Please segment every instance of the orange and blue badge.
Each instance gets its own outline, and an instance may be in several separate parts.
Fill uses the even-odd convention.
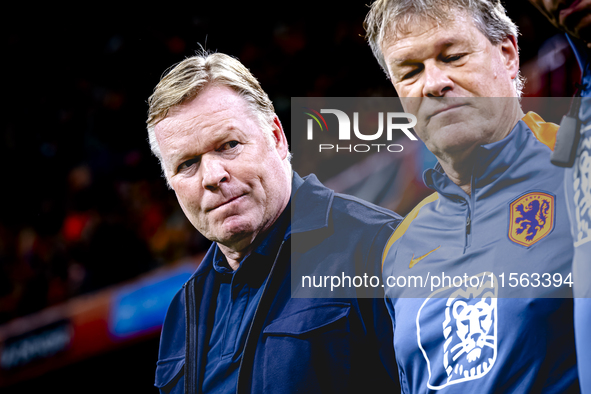
[[[520,196],[511,203],[509,209],[509,227],[508,236],[510,240],[524,247],[529,247],[539,241],[550,233],[554,227],[555,207],[555,200],[554,195],[545,192],[535,191]]]

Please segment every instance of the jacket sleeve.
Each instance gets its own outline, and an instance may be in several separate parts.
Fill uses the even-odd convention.
[[[384,381],[391,385],[399,386],[398,377],[398,369],[395,357],[393,339],[393,316],[390,316],[386,304],[383,292],[381,296],[371,299],[373,312],[373,330],[379,351],[379,357],[384,368],[385,373],[383,376]],[[374,244],[371,251],[369,259],[369,263],[373,269],[372,274],[382,278],[382,256],[386,245],[392,234],[401,221],[402,220],[392,220],[384,224],[374,240]]]
[[[174,297],[167,311],[161,335],[158,359],[155,376],[155,385],[162,394],[175,394],[184,392],[183,383],[185,352],[185,309],[184,286]]]

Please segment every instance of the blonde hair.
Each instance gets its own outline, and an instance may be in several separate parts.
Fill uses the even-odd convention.
[[[364,26],[366,33],[366,38],[374,55],[385,72],[388,74],[387,67],[382,51],[381,46],[386,36],[394,37],[404,29],[408,29],[414,18],[430,19],[438,23],[447,22],[453,19],[457,10],[465,11],[473,18],[474,26],[494,45],[500,44],[506,37],[513,36],[517,40],[518,30],[516,25],[506,14],[505,9],[499,0],[376,0],[371,6],[370,10],[364,21]],[[516,93],[520,96],[525,80],[519,73],[514,82]]]
[[[262,89],[258,81],[242,63],[236,59],[223,53],[212,53],[202,50],[199,53],[182,61],[172,68],[158,83],[148,101],[149,106],[147,122],[148,140],[152,151],[162,164],[162,157],[155,134],[155,126],[166,117],[170,109],[193,99],[208,86],[216,84],[229,87],[238,93],[248,103],[260,126],[271,140],[272,125],[275,115],[274,107],[268,96]]]

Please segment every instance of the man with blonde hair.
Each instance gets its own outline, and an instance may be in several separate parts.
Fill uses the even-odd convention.
[[[383,262],[383,281],[387,284],[386,301],[395,330],[394,343],[402,392],[539,393],[578,392],[572,316],[573,310],[571,265],[573,254],[562,171],[549,162],[557,127],[544,122],[536,113],[523,114],[519,97],[523,82],[520,77],[516,26],[507,16],[499,0],[376,0],[365,20],[368,41],[375,55],[400,97],[404,108],[417,117],[416,133],[438,160],[436,167],[423,173],[425,184],[435,192],[423,201],[404,219],[387,244]],[[400,278],[412,277],[424,279],[430,286],[420,289],[394,287]],[[548,285],[550,278],[561,280]]]
[[[386,241],[400,220],[396,214],[354,198],[338,194],[326,188],[312,175],[302,178],[291,170],[287,139],[271,102],[253,75],[238,60],[220,53],[202,53],[178,63],[159,83],[149,101],[148,131],[151,148],[160,161],[163,173],[190,222],[213,243],[197,270],[174,298],[167,313],[162,333],[155,383],[162,393],[267,393],[375,392],[379,389],[396,390],[396,374],[392,372],[393,354],[387,345],[392,339],[392,328],[382,299],[332,298],[293,298],[291,265],[347,272],[353,267],[369,274],[379,272],[381,252]]]

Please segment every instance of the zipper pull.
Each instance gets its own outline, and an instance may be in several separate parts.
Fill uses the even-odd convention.
[[[470,216],[467,217],[466,226],[466,233],[469,234],[470,234],[471,230],[471,220]]]

